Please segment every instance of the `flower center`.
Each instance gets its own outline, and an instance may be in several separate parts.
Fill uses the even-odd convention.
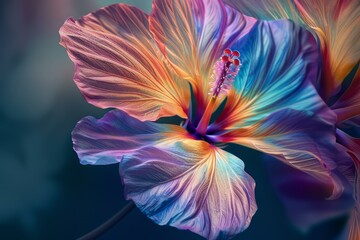
[[[210,121],[211,116],[214,110],[215,104],[217,99],[226,96],[232,88],[234,80],[239,71],[241,64],[239,57],[240,57],[240,53],[237,51],[233,51],[229,49],[225,49],[222,57],[214,64],[213,71],[210,84],[211,87],[209,95],[212,96],[196,129],[196,132],[201,135],[205,135]]]

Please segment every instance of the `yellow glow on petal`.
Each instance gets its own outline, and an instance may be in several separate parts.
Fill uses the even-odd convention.
[[[331,1],[317,0],[296,0],[295,3],[298,8],[301,15],[306,23],[316,32],[319,37],[323,54],[323,61],[326,77],[326,84],[330,84],[328,92],[339,86],[347,75],[357,63],[360,58],[360,1],[356,0],[342,1],[329,0]]]
[[[149,29],[147,14],[136,8],[120,4],[107,7],[85,16],[77,21],[70,19],[66,21],[60,30],[61,44],[67,49],[69,56],[75,65],[74,81],[88,102],[98,107],[105,108],[115,108],[125,111],[130,115],[141,120],[155,120],[161,117],[177,115],[186,118],[190,95],[188,82],[180,78],[169,69],[152,36]]]

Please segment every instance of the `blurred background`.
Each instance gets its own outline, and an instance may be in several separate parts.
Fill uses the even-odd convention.
[[[58,30],[65,20],[71,16],[78,18],[103,6],[119,2],[106,0],[15,0],[0,2],[1,52],[0,127],[0,239],[76,239],[99,225],[112,216],[126,204],[124,198],[117,165],[105,166],[81,166],[72,148],[71,132],[77,121],[88,115],[100,117],[107,111],[97,109],[86,102],[72,81],[73,65],[67,56],[66,51],[58,44],[59,40]],[[296,229],[288,219],[284,208],[277,196],[262,161],[263,156],[255,151],[231,146],[230,151],[239,155],[245,162],[247,171],[257,182],[256,195],[259,208],[249,228],[234,239],[284,239],[297,240],[314,239],[325,240],[338,239],[346,222],[346,216],[333,219],[316,226],[306,234]],[[99,239],[182,239],[203,239],[194,234],[169,227],[162,227],[155,224],[135,208],[126,218]],[[151,0],[123,1],[149,12],[151,8]]]

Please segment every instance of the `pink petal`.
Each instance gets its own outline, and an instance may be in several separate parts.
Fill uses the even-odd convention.
[[[68,19],[60,29],[61,43],[68,51],[69,56],[75,65],[75,71],[74,80],[89,103],[102,108],[107,108],[111,107],[120,109],[141,120],[155,120],[160,117],[178,115],[185,118],[190,97],[188,82],[177,78],[166,66],[149,31],[148,16],[137,8],[121,4],[117,4],[101,9],[78,20]]]

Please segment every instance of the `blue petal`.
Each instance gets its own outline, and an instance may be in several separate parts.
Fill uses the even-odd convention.
[[[223,113],[217,121],[218,125],[231,128],[245,126],[260,120],[274,112],[286,108],[291,108],[296,110],[316,112],[317,113],[329,111],[325,103],[322,101],[313,85],[318,73],[318,51],[317,44],[313,36],[309,32],[289,21],[285,20],[280,20],[276,21],[259,21],[247,36],[233,45],[231,49],[239,51],[242,65],[238,74],[234,82],[234,86],[236,93],[229,97]],[[328,116],[327,112],[323,117],[328,118],[333,121],[333,116]],[[228,119],[232,119],[230,123]]]
[[[289,107],[300,110],[313,110],[324,105],[318,96],[316,91],[312,84],[312,80],[317,78],[318,62],[318,51],[317,44],[313,36],[309,32],[289,21],[280,21],[260,22],[256,28],[250,33],[248,41],[239,48],[242,55],[242,59],[243,67],[235,83],[235,87],[238,93],[244,98],[254,101],[254,107],[257,112],[268,112],[285,107]]]

